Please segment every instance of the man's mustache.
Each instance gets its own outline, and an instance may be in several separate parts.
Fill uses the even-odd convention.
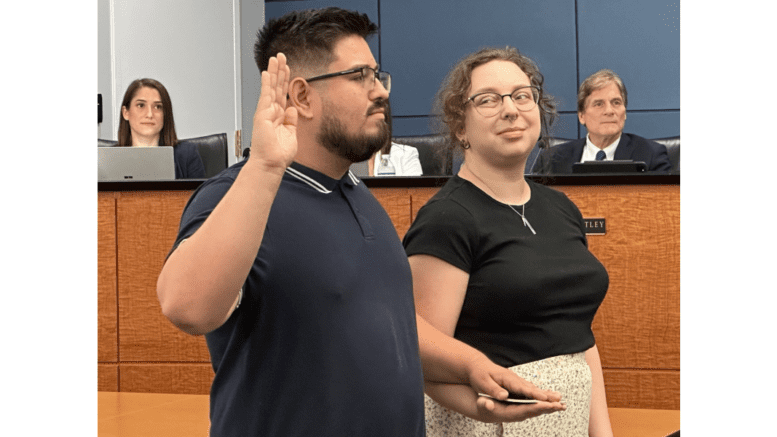
[[[387,115],[388,109],[388,101],[384,99],[380,99],[375,101],[375,103],[371,106],[370,107],[368,111],[368,115],[372,115],[374,113],[378,112],[382,112]]]

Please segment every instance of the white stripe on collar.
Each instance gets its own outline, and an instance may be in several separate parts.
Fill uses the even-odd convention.
[[[348,174],[351,179],[355,185],[358,185],[360,182],[360,180],[352,173],[350,169],[348,170]]]
[[[322,193],[327,194],[332,192],[327,189],[317,181],[310,177],[302,173],[297,170],[290,167],[286,167],[286,173],[290,175],[307,184],[316,190]]]

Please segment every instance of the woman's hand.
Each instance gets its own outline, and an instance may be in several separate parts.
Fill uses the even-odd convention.
[[[297,110],[293,107],[287,107],[287,99],[290,77],[290,72],[284,53],[280,53],[275,57],[270,58],[267,70],[261,73],[261,93],[254,116],[251,149],[248,161],[259,163],[267,170],[283,173],[293,160],[297,152]]]
[[[540,402],[533,404],[508,404],[494,401],[485,397],[479,396],[476,402],[478,414],[477,420],[490,423],[497,422],[517,422],[542,415],[565,410],[566,406],[558,402]]]
[[[426,381],[425,386],[425,391],[428,395],[442,406],[476,420],[489,423],[498,422],[516,422],[521,421],[544,414],[548,414],[566,409],[565,405],[558,402],[539,402],[535,404],[525,404],[519,405],[502,403],[479,395],[470,386],[463,384],[435,383]]]
[[[542,401],[558,404],[561,399],[561,395],[555,391],[542,390],[519,376],[510,370],[494,363],[484,356],[480,356],[466,364],[469,384],[475,392],[486,394],[500,400],[506,399],[509,395],[508,391],[517,394],[521,394]],[[493,411],[499,403],[484,397],[478,397],[478,408]]]

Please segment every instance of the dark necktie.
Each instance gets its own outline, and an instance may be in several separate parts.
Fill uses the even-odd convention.
[[[601,161],[606,159],[606,154],[603,150],[599,150],[601,151],[598,151],[595,157],[595,158],[597,161]]]

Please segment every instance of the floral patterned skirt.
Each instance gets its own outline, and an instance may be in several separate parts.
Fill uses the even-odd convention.
[[[557,436],[562,437],[587,437],[589,420],[592,379],[590,368],[585,360],[584,352],[574,354],[558,356],[516,366],[510,368],[513,372],[542,389],[559,392],[567,408],[563,411],[542,415],[519,422],[501,423],[483,423],[443,407],[425,394],[426,437],[516,437],[520,436],[543,437]]]

